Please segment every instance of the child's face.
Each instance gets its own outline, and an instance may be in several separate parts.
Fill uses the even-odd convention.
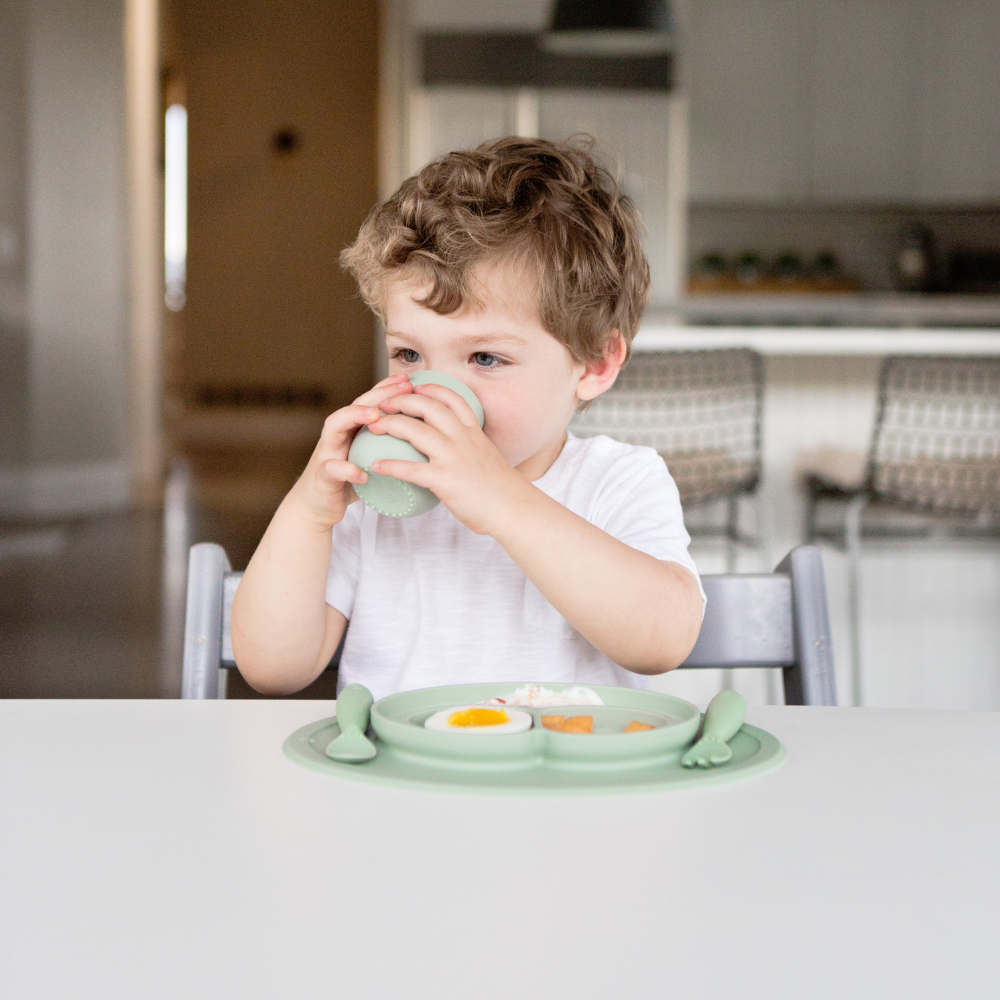
[[[536,478],[544,472],[557,452],[538,470],[530,459],[541,458],[562,445],[564,432],[581,399],[592,399],[612,383],[620,365],[620,359],[587,366],[574,360],[566,348],[541,327],[533,300],[514,286],[515,282],[496,269],[484,278],[489,291],[482,307],[442,316],[416,302],[427,289],[420,285],[402,280],[389,281],[383,301],[390,375],[430,370],[448,373],[472,388],[485,411],[485,433],[509,463]]]

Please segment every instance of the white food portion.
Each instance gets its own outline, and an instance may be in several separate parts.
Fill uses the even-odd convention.
[[[572,706],[599,706],[605,704],[600,696],[592,690],[581,686],[570,687],[558,692],[533,684],[528,684],[517,689],[510,695],[502,699],[494,698],[480,704],[485,705],[496,705],[541,708]]]
[[[526,732],[532,727],[533,721],[531,714],[502,706],[508,717],[508,722],[484,726],[453,726],[448,723],[449,718],[456,712],[464,712],[472,708],[483,708],[483,705],[471,706],[467,705],[449,708],[435,713],[425,721],[424,728],[437,732],[477,734],[502,734],[511,735]]]

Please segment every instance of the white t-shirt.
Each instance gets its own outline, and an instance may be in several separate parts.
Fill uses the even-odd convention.
[[[386,518],[359,502],[349,506],[343,520],[333,528],[333,547],[325,600],[350,620],[337,679],[339,687],[358,682],[369,688],[376,699],[400,691],[447,684],[514,681],[584,683],[643,688],[646,679],[610,661],[557,612],[492,537],[476,534],[459,522],[442,503],[421,517]],[[698,576],[688,549],[690,538],[684,526],[678,491],[661,457],[653,449],[620,443],[605,436],[578,438],[570,436],[553,465],[534,485],[575,513],[630,546],[658,559],[677,562]]]

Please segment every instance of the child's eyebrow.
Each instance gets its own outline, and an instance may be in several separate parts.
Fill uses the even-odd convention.
[[[527,344],[526,340],[514,334],[501,332],[495,333],[471,335],[460,338],[462,342],[469,346],[484,345],[494,345],[500,343],[508,343],[523,346]]]
[[[499,331],[495,333],[481,334],[468,334],[457,339],[464,347],[473,347],[485,345],[495,346],[501,344],[509,344],[515,346],[526,346],[529,341],[515,334]],[[414,340],[413,336],[404,331],[387,330],[385,335],[387,340],[392,339],[396,340],[409,341]]]

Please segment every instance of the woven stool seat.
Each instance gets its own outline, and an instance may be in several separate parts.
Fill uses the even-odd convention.
[[[881,384],[879,415],[868,470],[868,488],[875,497],[905,505],[929,508],[942,513],[950,512],[974,514],[1000,509],[1000,358],[894,358],[887,360]]]
[[[679,489],[682,503],[698,503],[753,492],[761,475],[760,420],[762,401],[762,377],[760,356],[749,350],[690,351],[635,355],[619,375],[615,385],[574,418],[569,430],[581,437],[603,434],[627,443],[652,447],[663,457]]]

